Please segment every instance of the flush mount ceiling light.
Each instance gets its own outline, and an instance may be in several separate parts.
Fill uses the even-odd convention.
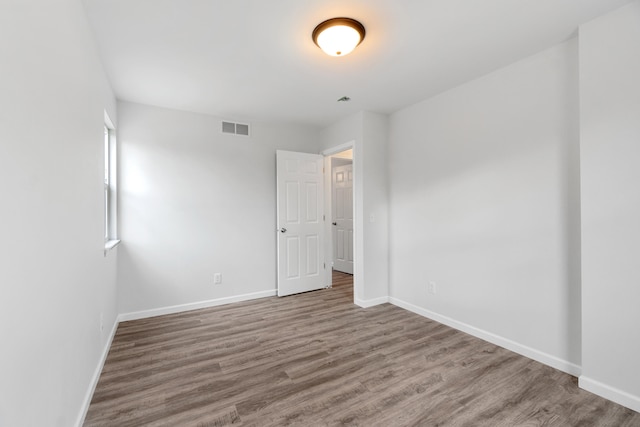
[[[331,56],[342,56],[346,55],[355,49],[362,41],[365,37],[365,29],[363,25],[354,19],[341,17],[343,18],[333,18],[320,23],[314,30],[312,34],[313,41],[317,45],[326,53]]]

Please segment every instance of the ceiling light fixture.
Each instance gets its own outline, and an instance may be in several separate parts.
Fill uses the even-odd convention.
[[[343,56],[348,54],[356,48],[362,41],[365,37],[365,28],[361,23],[353,19],[341,17],[342,18],[332,18],[321,23],[313,30],[312,37],[313,41],[317,45],[326,53],[331,56]]]

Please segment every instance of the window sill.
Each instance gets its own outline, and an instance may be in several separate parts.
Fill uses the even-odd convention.
[[[106,242],[105,243],[104,250],[105,256],[107,252],[108,252],[115,247],[122,241],[118,239],[116,240],[110,240]]]

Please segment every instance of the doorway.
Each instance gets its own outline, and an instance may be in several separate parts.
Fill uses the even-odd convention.
[[[363,208],[363,182],[359,159],[362,148],[356,140],[325,150],[318,155],[277,151],[277,157],[287,157],[286,161],[277,161],[277,224],[276,231],[278,235],[277,268],[277,285],[278,295],[285,295],[332,287],[334,266],[333,257],[332,185],[331,160],[333,156],[350,160],[352,169],[351,184],[351,196],[346,203],[351,202],[352,229],[350,247],[346,248],[352,260],[352,291],[354,303],[360,305],[364,291],[363,276],[364,259],[363,224],[362,212]],[[294,227],[300,226],[303,217],[306,226],[320,226],[319,234],[306,232],[302,233]],[[307,176],[303,181],[299,173],[310,175],[320,174],[320,180],[310,185]],[[291,282],[294,286],[287,291],[284,287],[285,282]],[[306,193],[302,195],[298,189],[304,188]],[[315,278],[312,286],[306,281]],[[313,211],[318,215],[306,215]],[[307,239],[306,243],[301,241],[302,237]],[[313,166],[317,160],[319,167]],[[304,207],[306,214],[301,216]],[[286,177],[283,181],[279,177]]]
[[[353,274],[353,181],[352,150],[348,150],[337,154],[331,157],[331,174],[332,178],[331,185],[332,200],[331,211],[333,257],[332,262],[334,271],[338,271],[344,273]]]
[[[325,212],[326,218],[325,225],[325,257],[328,266],[326,278],[326,286],[331,287],[338,276],[341,284],[344,280],[344,276],[350,276],[351,287],[355,294],[355,289],[357,265],[357,251],[355,243],[357,234],[356,213],[356,160],[354,154],[354,141],[322,152],[325,157]]]

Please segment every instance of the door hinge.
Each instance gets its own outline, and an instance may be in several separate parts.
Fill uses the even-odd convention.
[[[323,269],[326,269],[326,263],[323,263]]]
[[[326,221],[326,218],[324,214],[323,215],[323,221]]]

